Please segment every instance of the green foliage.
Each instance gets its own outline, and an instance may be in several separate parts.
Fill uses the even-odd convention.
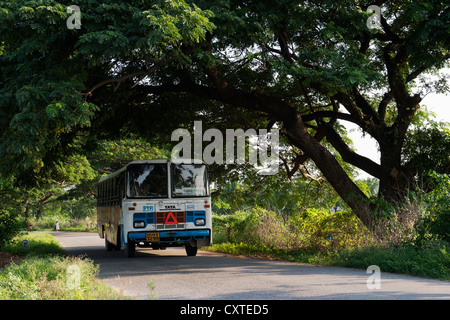
[[[419,193],[423,198],[422,202],[423,202],[425,210],[424,214],[418,222],[418,226],[419,236],[417,242],[420,243],[425,240],[436,238],[443,240],[450,243],[450,176],[446,174],[429,173],[429,182],[431,191],[427,193]]]
[[[326,210],[309,209],[300,214],[296,214],[290,217],[260,208],[254,208],[254,210],[237,212],[229,215],[213,215],[214,243],[229,242],[237,244],[242,243],[264,247],[292,250],[305,249],[316,249],[327,250],[334,248],[353,247],[365,242],[368,238],[368,233],[354,214],[344,210],[335,212]]]
[[[144,139],[131,134],[129,137],[113,140],[102,140],[98,141],[95,149],[89,153],[90,163],[93,168],[97,170],[108,170],[112,171],[118,169],[131,161],[138,159],[157,159],[170,157],[170,152],[165,145],[157,145]]]
[[[378,195],[379,189],[379,179],[373,178],[367,178],[361,181],[357,181],[357,183],[365,184],[365,187],[360,187],[370,198],[375,197]]]
[[[53,179],[60,181],[60,185],[64,186],[64,187],[78,184],[84,180],[93,180],[96,176],[95,172],[91,166],[88,160],[85,156],[81,155],[74,155],[66,158],[64,162],[59,162],[55,167],[55,172],[52,176]]]
[[[1,247],[1,251],[28,256],[16,264],[12,264],[0,270],[0,300],[100,300],[123,299],[123,296],[117,293],[111,288],[104,284],[97,278],[99,270],[91,260],[80,257],[62,257],[63,250],[56,239],[52,235],[41,233],[30,233],[19,237],[9,244]],[[72,268],[79,267],[79,286],[68,286],[68,279],[71,275],[68,268]],[[22,239],[29,239],[29,248],[26,250],[22,248]]]
[[[64,257],[59,256],[47,257],[34,256],[24,260],[19,264],[13,264],[3,269],[0,273],[0,299],[5,300],[104,300],[123,299],[123,297],[98,279],[98,266],[95,266],[91,260],[74,257]],[[79,287],[71,287],[67,285],[67,280],[69,276],[68,269],[78,267],[80,271],[79,278],[80,280]]]
[[[420,179],[425,178],[429,171],[432,170],[438,173],[450,173],[450,159],[448,155],[450,154],[450,125],[447,123],[437,123],[432,121],[426,126],[420,126],[409,132],[406,137],[403,152],[403,161],[408,171],[417,176],[419,180],[418,183],[421,183]]]
[[[309,247],[321,248],[325,249],[330,248],[349,248],[365,244],[369,238],[369,233],[352,211],[342,210],[336,212],[332,211],[310,209],[305,212],[294,217],[290,223],[292,232],[303,236],[310,243]]]
[[[414,241],[395,242],[391,241],[381,242],[368,233],[359,220],[348,211],[330,212],[311,210],[301,215],[286,220],[273,212],[260,209],[256,209],[250,212],[240,212],[230,215],[213,216],[214,244],[211,248],[204,249],[238,255],[261,256],[299,262],[366,269],[370,265],[377,265],[385,272],[400,273],[446,280],[450,280],[450,255],[448,251],[448,242],[431,238]]]
[[[288,179],[285,171],[280,171],[277,175],[269,176],[260,176],[248,169],[241,169],[243,173],[247,174],[243,179],[230,182],[219,180],[217,184],[219,187],[213,191],[212,198],[213,212],[216,214],[229,214],[237,211],[250,209],[256,207],[264,208],[268,210],[277,211],[289,216],[297,212],[305,210],[309,208],[326,209],[333,207],[339,202],[342,202],[339,197],[330,185],[321,176],[317,181],[301,178],[296,175],[292,180]]]
[[[6,252],[17,255],[42,255],[63,254],[63,251],[57,240],[52,236],[48,234],[42,233],[30,233],[26,234],[21,234],[20,236],[16,237],[8,243],[0,247],[2,252]],[[29,245],[28,248],[23,248],[22,243],[23,240],[28,240]]]
[[[120,3],[109,2],[101,4],[92,0],[83,0],[76,3],[82,10],[82,29],[67,29],[66,20],[71,16],[66,11],[68,3],[64,1],[47,0],[39,1],[0,1],[0,41],[1,45],[0,68],[0,130],[2,134],[0,138],[0,173],[6,177],[22,172],[27,176],[33,176],[37,172],[47,171],[66,159],[69,150],[74,151],[69,144],[76,139],[76,132],[91,126],[94,113],[108,109],[108,104],[101,105],[86,101],[85,97],[98,79],[115,75],[137,72],[148,69],[160,59],[166,63],[170,60],[185,59],[180,46],[197,43],[205,38],[205,33],[212,30],[213,25],[208,19],[213,14],[209,11],[204,11],[181,0],[147,2],[135,1]],[[94,74],[94,79],[88,80],[90,74]]]
[[[450,186],[448,174],[441,174],[431,171],[420,177],[422,184],[422,188],[418,187],[414,190],[408,190],[406,195],[394,204],[388,202],[381,197],[372,197],[370,200],[374,225],[372,229],[372,235],[380,241],[397,245],[401,245],[405,243],[420,246],[434,240],[449,242],[450,226]]]
[[[448,245],[442,243],[426,247],[402,246],[401,247],[388,245],[370,246],[349,249],[343,248],[327,251],[326,252],[312,249],[288,250],[288,251],[275,248],[252,244],[240,243],[223,243],[215,244],[211,247],[204,249],[236,255],[246,255],[252,257],[268,257],[271,259],[281,259],[287,261],[317,264],[328,266],[334,266],[365,269],[371,265],[377,265],[384,272],[398,273],[450,281],[450,255],[448,251]]]
[[[250,214],[246,212],[238,212],[234,214],[226,215],[213,215],[213,224],[214,232],[213,230],[214,238],[214,242],[232,242],[236,243],[243,242],[249,243],[253,242],[252,235],[249,231],[253,229],[257,222],[258,217],[257,210],[253,210]]]
[[[1,224],[6,226],[7,231],[0,233],[9,241],[19,228],[26,229],[27,225],[32,224],[43,216],[48,215],[48,219],[53,219],[52,224],[57,220],[59,216],[71,217],[75,219],[85,218],[87,216],[92,216],[94,203],[92,194],[84,194],[79,203],[72,200],[68,200],[63,198],[69,192],[66,190],[72,190],[76,185],[92,181],[97,176],[86,157],[82,155],[68,155],[64,162],[60,161],[54,162],[53,169],[48,172],[41,174],[35,173],[35,175],[40,175],[38,186],[22,186],[16,184],[16,179],[12,179],[0,186],[0,191],[3,196],[0,205],[0,210],[3,218]]]
[[[402,246],[391,246],[387,245],[340,250],[318,258],[317,262],[322,264],[366,269],[370,265],[378,265],[383,272],[389,272],[419,276],[446,280],[450,280],[450,254],[448,251],[448,243],[435,243],[424,247],[417,247],[408,245]]]
[[[4,243],[12,239],[16,235],[18,234],[20,230],[23,226],[22,222],[17,211],[13,209],[8,210],[0,208],[0,247]]]
[[[55,161],[50,172],[43,173],[40,178],[38,187],[15,186],[15,179],[3,180],[0,190],[3,195],[3,200],[0,204],[1,216],[0,225],[6,229],[1,234],[5,240],[10,240],[20,228],[25,229],[27,224],[33,226],[33,230],[52,230],[56,221],[60,222],[60,229],[86,231],[95,227],[97,181],[104,174],[120,168],[131,160],[139,159],[165,158],[170,155],[163,147],[159,148],[141,138],[131,137],[113,141],[109,140],[101,140],[96,142],[89,153],[82,155],[77,153],[69,155],[62,161]],[[16,208],[14,210],[8,209],[12,207]]]
[[[431,88],[445,93],[449,80],[442,76],[434,83],[421,78],[415,86],[412,81],[421,74],[434,73],[446,65],[450,41],[447,33],[448,11],[443,1],[407,1],[383,4],[383,15],[390,25],[381,31],[367,30],[367,9],[351,0],[300,3],[289,1],[225,1],[221,0],[111,1],[80,0],[76,3],[82,10],[82,28],[71,30],[66,27],[68,1],[46,0],[0,1],[0,193],[6,194],[0,209],[14,208],[20,215],[39,219],[48,208],[64,216],[81,217],[84,210],[89,216],[97,178],[116,169],[127,160],[165,155],[165,145],[172,129],[191,125],[193,118],[204,119],[211,128],[266,127],[268,119],[282,129],[287,129],[291,116],[280,115],[270,103],[284,102],[302,117],[308,129],[303,135],[320,136],[313,148],[319,154],[329,149],[338,160],[336,167],[351,175],[352,169],[345,161],[358,165],[348,147],[349,143],[341,124],[331,121],[336,114],[359,125],[361,129],[379,140],[383,155],[398,149],[393,146],[402,144],[418,96]],[[310,184],[294,177],[292,184],[285,176],[261,178],[239,171],[217,170],[220,191],[215,196],[216,212],[229,212],[259,206],[288,215],[310,208],[327,210],[339,200],[328,183],[317,183],[322,178],[311,163],[305,163],[302,168],[318,180]],[[448,132],[429,131],[429,136],[416,132],[406,138],[404,164],[410,172],[427,170],[431,165],[447,171]],[[370,171],[393,170],[369,163]],[[334,130],[339,139],[331,146],[330,130]],[[359,184],[360,190],[372,195],[368,184]],[[337,181],[332,187],[354,184]],[[283,147],[293,143],[284,136]],[[60,199],[67,202],[58,206],[51,205]],[[76,204],[72,201],[83,197],[88,200]],[[421,146],[420,157],[416,158],[417,146]],[[294,149],[292,153],[299,155],[304,151]],[[339,112],[340,107],[348,110],[345,114]],[[322,129],[328,131],[325,141]],[[334,116],[318,117],[321,113]],[[323,126],[328,118],[330,127]],[[383,179],[389,174],[379,174]]]

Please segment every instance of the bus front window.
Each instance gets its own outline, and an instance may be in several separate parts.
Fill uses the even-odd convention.
[[[208,196],[208,183],[207,170],[205,165],[201,164],[172,164],[172,197],[181,197],[204,196]]]
[[[129,183],[129,195],[133,198],[165,198],[168,196],[167,173],[167,168],[165,164],[144,164],[142,165],[132,165],[128,167]]]

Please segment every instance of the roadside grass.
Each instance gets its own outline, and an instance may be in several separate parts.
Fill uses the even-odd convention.
[[[73,232],[96,232],[97,230],[98,229],[91,227],[92,228],[88,228],[82,225],[78,226],[72,227],[69,226],[65,226],[59,228],[61,229],[58,231]],[[55,231],[54,227],[36,227],[38,228],[33,228],[33,231]]]
[[[51,236],[50,234],[39,232],[34,232],[30,233],[23,233],[16,237],[8,243],[7,243],[0,247],[0,251],[9,253],[21,256],[50,255],[63,255],[64,251],[55,237]],[[28,248],[24,248],[21,243],[25,240],[29,241],[28,242]]]
[[[369,233],[356,218],[352,212],[331,212],[316,210],[311,210],[302,215],[294,215],[288,218],[274,212],[259,208],[254,208],[248,212],[238,212],[228,215],[213,216],[213,246],[203,249],[231,254],[282,260],[323,265],[366,269],[371,265],[377,265],[382,271],[450,281],[450,245],[446,240],[432,235],[424,236],[414,230],[406,228],[395,221],[388,221],[390,226],[387,238],[383,239]]]
[[[53,236],[43,233],[34,232],[27,234],[22,234],[9,243],[1,247],[0,251],[25,257],[17,263],[13,263],[0,270],[0,300],[118,300],[127,298],[102,282],[98,278],[99,267],[93,264],[93,261],[82,256],[78,257],[64,256],[63,251],[58,242]],[[28,249],[22,248],[22,242],[25,238],[29,243]]]
[[[319,263],[329,263],[329,265],[358,268],[366,268],[370,265],[376,265],[380,267],[381,271],[401,274],[405,274],[422,277],[450,281],[450,254],[448,244],[441,242],[437,242],[433,245],[429,245],[424,247],[418,247],[406,244],[402,246],[384,245],[342,250],[331,252],[323,259],[319,259]]]
[[[58,221],[59,223],[60,231],[81,232],[95,232],[97,229],[95,217],[87,217],[83,219],[68,219],[67,217],[57,216],[52,216],[48,217],[43,217],[38,220],[34,219],[31,219],[27,222],[32,225],[32,231],[55,231],[55,222]]]
[[[235,255],[244,255],[244,256],[313,264],[328,266],[333,266],[366,269],[371,265],[375,265],[379,266],[382,272],[405,274],[427,278],[450,281],[450,254],[446,245],[441,243],[427,248],[408,246],[404,246],[398,247],[385,245],[348,249],[336,249],[325,251],[321,251],[317,249],[286,250],[262,245],[253,245],[242,243],[235,243],[225,242],[202,248],[204,250],[219,252]]]

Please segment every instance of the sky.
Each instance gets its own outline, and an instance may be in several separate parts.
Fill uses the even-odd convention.
[[[377,163],[380,163],[378,148],[375,140],[367,135],[363,138],[360,131],[356,130],[357,126],[351,123],[347,122],[342,124],[344,124],[350,132],[349,136],[353,141],[357,153],[367,157]],[[440,94],[434,94],[430,93],[421,101],[421,106],[425,105],[428,109],[436,114],[436,121],[446,122],[450,122],[450,92],[448,95]],[[372,176],[362,171],[358,177],[360,179],[364,179]]]

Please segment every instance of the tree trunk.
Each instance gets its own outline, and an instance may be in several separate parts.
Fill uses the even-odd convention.
[[[381,159],[381,171],[379,191],[379,196],[381,196],[388,202],[393,204],[402,198],[403,198],[408,187],[408,180],[402,169],[401,162],[402,141],[390,134],[386,134],[379,140]]]
[[[372,225],[371,208],[367,197],[356,185],[350,178],[332,154],[322,145],[311,136],[307,131],[300,116],[296,115],[294,119],[285,122],[286,132],[293,144],[302,149],[313,161],[331,185],[341,197],[350,207],[367,228],[371,229]]]

